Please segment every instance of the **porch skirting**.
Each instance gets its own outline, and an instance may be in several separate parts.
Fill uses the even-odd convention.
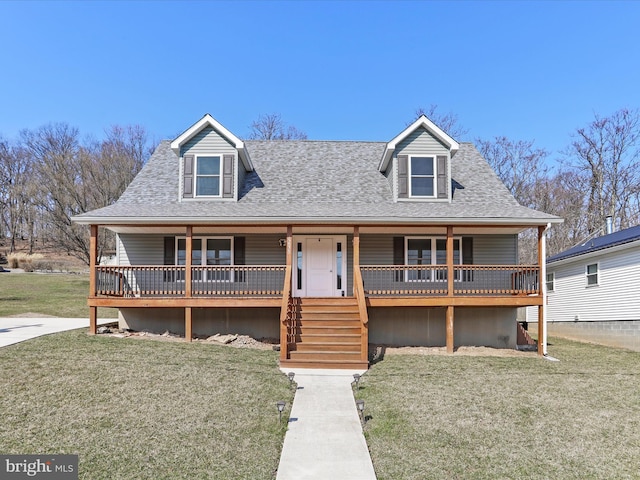
[[[444,346],[446,342],[446,308],[438,307],[369,307],[369,343],[393,346]],[[516,348],[516,309],[505,307],[456,307],[455,312],[455,325],[454,346],[485,346],[497,348]],[[255,338],[279,339],[279,308],[237,308],[193,308],[193,335],[208,336],[216,333],[249,335]],[[173,333],[185,335],[185,312],[183,308],[120,308],[119,326],[137,331],[145,330],[158,333],[168,330]]]
[[[444,346],[446,342],[446,308],[391,307],[383,308],[369,308],[369,342],[373,344],[384,344],[390,346]],[[455,307],[454,346],[484,346],[496,348],[516,348],[516,317],[517,309],[502,307]]]
[[[280,309],[263,307],[258,309],[254,308],[192,308],[193,334],[197,336],[209,336],[218,333],[248,335],[257,339],[279,339],[280,329],[279,321]],[[137,331],[145,330],[157,333],[162,333],[168,330],[173,333],[185,335],[185,310],[181,308],[119,308],[119,328],[127,328]]]

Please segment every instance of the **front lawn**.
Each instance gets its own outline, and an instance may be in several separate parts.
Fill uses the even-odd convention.
[[[85,318],[89,317],[89,308],[86,303],[89,291],[89,274],[9,273],[0,273],[0,317],[23,314],[27,313],[49,315],[60,317]],[[117,318],[117,309],[98,308],[98,318]]]
[[[92,337],[83,330],[46,336],[0,349],[0,413],[0,449],[3,454],[79,454],[79,477],[83,479],[272,479],[278,465],[286,424],[279,425],[276,401],[285,400],[289,411],[293,395],[288,379],[277,369],[277,352],[234,348],[207,344]]]
[[[388,355],[364,376],[357,396],[365,400],[365,415],[371,416],[364,428],[378,480],[422,479],[609,479],[638,478],[640,470],[640,353],[557,339],[552,339],[548,352],[561,361],[553,362],[537,358],[513,358],[446,356]]]

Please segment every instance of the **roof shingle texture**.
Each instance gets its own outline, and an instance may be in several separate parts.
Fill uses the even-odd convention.
[[[185,217],[210,221],[273,219],[328,220],[359,219],[363,221],[392,220],[397,222],[436,221],[440,219],[552,219],[556,217],[520,206],[472,144],[463,143],[451,160],[452,182],[454,189],[453,202],[415,201],[394,201],[389,180],[377,169],[386,144],[381,142],[321,141],[245,141],[255,170],[248,173],[240,189],[238,202],[216,199],[179,201],[179,157],[171,150],[169,141],[163,141],[138,175],[115,204],[75,217],[81,221],[83,217],[107,221],[118,218],[138,219],[141,223]]]

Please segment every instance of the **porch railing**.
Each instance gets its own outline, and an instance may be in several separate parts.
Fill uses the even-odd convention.
[[[194,266],[192,270],[192,290],[194,296],[282,296],[285,270],[285,266]]]
[[[454,294],[467,295],[524,295],[539,294],[539,265],[494,265],[490,266],[472,265],[464,265],[455,267],[456,275],[461,281],[454,282]]]
[[[444,296],[448,295],[447,267],[439,265],[396,265],[390,266],[368,265],[361,267],[365,294],[369,296]],[[535,265],[455,265],[454,270],[454,295],[522,295],[539,294],[539,266]]]
[[[96,266],[96,295],[128,297],[143,296],[182,296],[186,293],[184,280],[185,266]]]
[[[447,266],[397,265],[390,266],[386,265],[368,266],[360,266],[364,287],[365,294],[369,296],[391,296],[395,295],[408,296],[440,296],[447,295]]]
[[[262,266],[192,266],[192,297],[282,297],[285,278],[285,266],[276,265]],[[103,296],[136,297],[185,297],[185,276],[186,270],[184,266],[96,266],[96,295]],[[448,296],[447,267],[440,265],[369,265],[360,267],[365,296]],[[454,270],[454,295],[476,296],[507,295],[531,295],[540,293],[540,270],[538,265],[455,265]]]
[[[285,266],[253,266],[192,266],[192,293],[193,297],[208,296],[269,297],[282,296]],[[136,297],[164,297],[185,296],[185,279],[186,267],[182,266],[96,266],[96,295],[105,296]]]

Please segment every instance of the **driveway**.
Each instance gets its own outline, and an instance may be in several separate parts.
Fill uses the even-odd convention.
[[[0,347],[17,343],[40,336],[70,330],[89,327],[89,318],[35,317],[0,317]],[[113,323],[116,319],[107,319],[103,320],[99,320],[98,324]]]

